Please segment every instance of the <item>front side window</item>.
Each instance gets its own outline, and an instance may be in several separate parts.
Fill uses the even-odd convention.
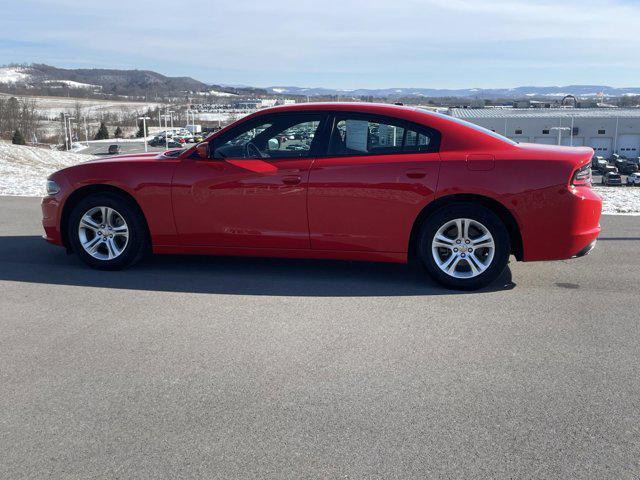
[[[421,152],[431,151],[432,136],[426,132],[414,130],[400,122],[396,123],[391,120],[381,120],[356,117],[351,118],[337,117],[334,126],[329,143],[328,155],[333,156],[356,155],[380,155],[398,153]]]
[[[214,158],[284,158],[305,157],[309,156],[321,119],[320,115],[312,114],[308,115],[278,115],[260,120],[248,121],[246,127],[242,125],[228,134],[214,141]]]

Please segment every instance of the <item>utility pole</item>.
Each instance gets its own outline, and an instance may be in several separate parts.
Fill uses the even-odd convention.
[[[85,134],[85,142],[87,147],[89,146],[88,141],[88,131],[86,119],[86,115],[85,117],[83,117],[84,126]]]
[[[143,121],[143,135],[144,139],[145,153],[148,151],[147,138],[146,120],[149,120],[150,118],[151,117],[144,116],[142,117],[138,117],[138,119]]]
[[[63,124],[63,128],[64,140],[65,151],[68,150],[68,144],[67,129],[66,118],[64,113],[61,113],[61,119]]]
[[[72,124],[72,120],[75,120],[75,117],[67,117],[67,119],[69,123],[68,127],[69,137],[69,150],[71,150],[73,146],[73,135]]]

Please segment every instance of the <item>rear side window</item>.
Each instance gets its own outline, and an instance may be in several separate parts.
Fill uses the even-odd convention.
[[[329,156],[379,155],[424,152],[435,151],[434,134],[426,129],[392,119],[343,115],[336,116],[330,138],[328,152]]]

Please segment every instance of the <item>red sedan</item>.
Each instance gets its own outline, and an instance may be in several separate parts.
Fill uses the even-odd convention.
[[[296,104],[259,111],[231,125],[188,150],[120,156],[90,161],[57,172],[48,178],[47,194],[42,203],[45,238],[78,254],[91,267],[114,270],[131,265],[148,252],[163,253],[267,256],[400,262],[418,259],[435,280],[451,288],[474,289],[487,285],[503,272],[512,253],[520,261],[557,260],[586,255],[593,247],[600,230],[601,199],[590,190],[592,149],[519,144],[492,132],[448,116],[401,106],[351,103]]]

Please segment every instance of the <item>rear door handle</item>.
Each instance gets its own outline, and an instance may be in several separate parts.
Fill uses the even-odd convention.
[[[291,185],[296,185],[300,183],[301,181],[301,177],[299,176],[284,176],[282,180],[284,184]]]
[[[406,172],[407,177],[413,179],[418,179],[425,178],[426,176],[426,172],[422,171],[415,170],[411,170]]]

